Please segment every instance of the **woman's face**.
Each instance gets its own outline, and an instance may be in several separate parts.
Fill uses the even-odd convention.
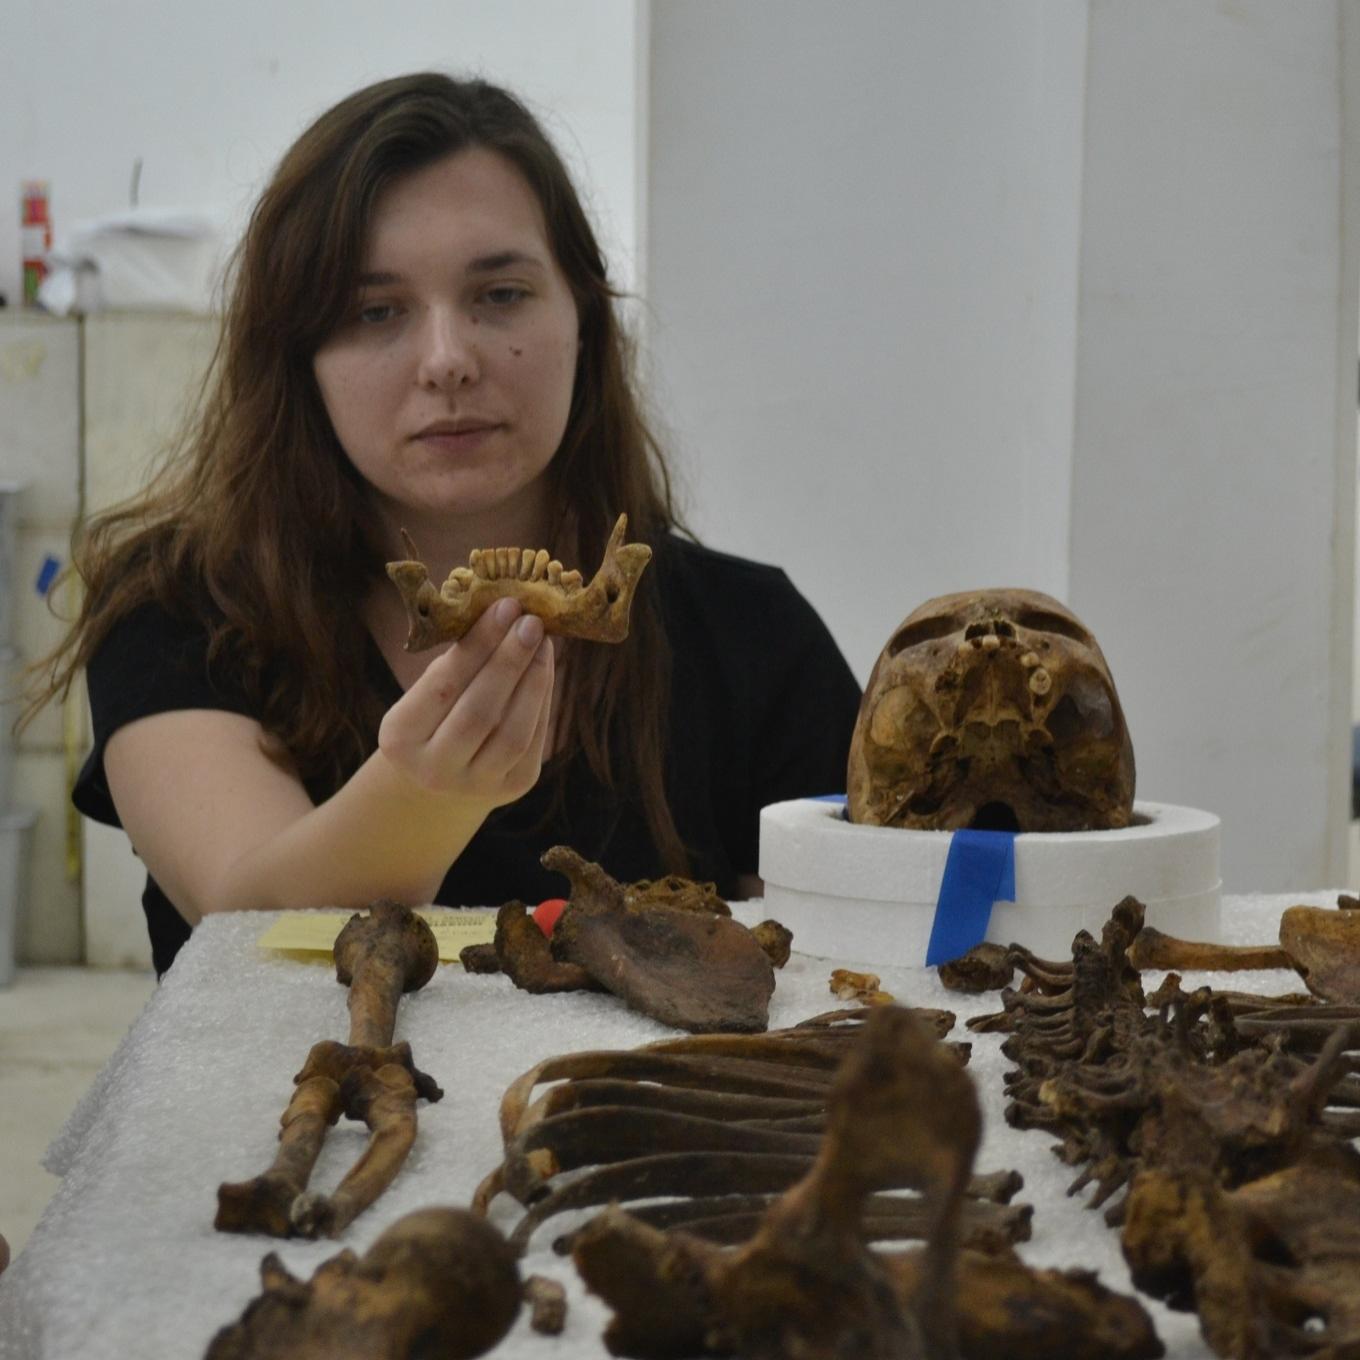
[[[539,202],[516,168],[494,151],[475,148],[456,153],[393,182],[377,199],[361,269],[360,287],[348,318],[314,356],[314,373],[336,435],[347,456],[371,486],[378,507],[390,527],[435,528],[466,516],[533,516],[542,508],[544,474],[563,437],[572,394],[579,346],[577,310],[567,282],[551,251]]]

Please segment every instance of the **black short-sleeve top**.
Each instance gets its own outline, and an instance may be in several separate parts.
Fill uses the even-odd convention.
[[[692,875],[734,896],[738,875],[757,871],[759,809],[771,802],[843,791],[849,744],[861,691],[823,621],[781,570],[708,549],[669,535],[653,557],[658,599],[672,654],[665,784],[678,831],[690,854]],[[497,905],[514,897],[531,903],[562,894],[564,881],[538,864],[543,850],[566,843],[622,881],[656,877],[664,871],[639,802],[624,789],[605,789],[579,756],[564,770],[564,797],[554,800],[543,781],[518,801],[492,813],[449,870],[434,900],[443,905]],[[72,791],[75,805],[86,817],[120,826],[104,774],[105,742],[122,725],[157,712],[214,708],[257,717],[227,664],[210,664],[204,627],[178,620],[156,605],[143,605],[115,625],[87,668],[94,744]],[[157,973],[167,969],[191,929],[149,875],[143,900]],[[374,643],[369,658],[370,679],[386,708],[401,690]],[[313,801],[323,802],[335,789],[308,785]]]

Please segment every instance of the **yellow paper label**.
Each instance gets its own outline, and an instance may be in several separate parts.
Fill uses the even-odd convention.
[[[298,911],[285,913],[258,940],[261,947],[295,952],[331,955],[337,935],[354,912]],[[462,949],[471,944],[491,943],[495,933],[495,912],[487,910],[436,910],[418,910],[417,915],[427,922],[435,936],[441,962],[457,961]]]

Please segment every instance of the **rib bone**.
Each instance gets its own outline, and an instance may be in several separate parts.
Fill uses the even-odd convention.
[[[457,567],[437,589],[409,536],[402,532],[409,559],[387,563],[387,574],[400,592],[408,614],[409,631],[405,649],[414,653],[443,642],[461,638],[490,605],[505,596],[517,600],[525,611],[542,617],[546,631],[592,641],[621,642],[628,634],[629,613],[638,581],[652,554],[645,544],[624,544],[628,516],[620,515],[608,540],[601,566],[586,586],[579,571],[564,571],[560,562],[549,558],[546,550],[510,548],[480,549],[472,551],[468,567]]]
[[[588,1287],[601,1295],[615,1314],[603,1338],[611,1354],[640,1357],[734,1355],[761,1360],[795,1356],[803,1360],[950,1360],[988,1356],[1151,1357],[1162,1353],[1145,1313],[1134,1301],[1104,1292],[1089,1273],[1030,1272],[1001,1242],[998,1256],[956,1250],[966,1219],[964,1196],[980,1131],[977,1101],[967,1076],[922,1026],[900,1007],[874,1010],[836,1073],[827,1138],[799,1181],[768,1208],[751,1239],[731,1250],[686,1231],[668,1233],[612,1206],[573,1235],[572,1254]],[[920,1190],[913,1207],[925,1248],[903,1255],[875,1252],[866,1244],[866,1226],[882,1205],[884,1187],[903,1185]]]

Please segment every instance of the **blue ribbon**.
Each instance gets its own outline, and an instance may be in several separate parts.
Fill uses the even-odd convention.
[[[928,967],[951,962],[985,939],[993,905],[998,900],[1015,901],[1014,832],[962,830],[953,833],[938,896],[925,962]]]

